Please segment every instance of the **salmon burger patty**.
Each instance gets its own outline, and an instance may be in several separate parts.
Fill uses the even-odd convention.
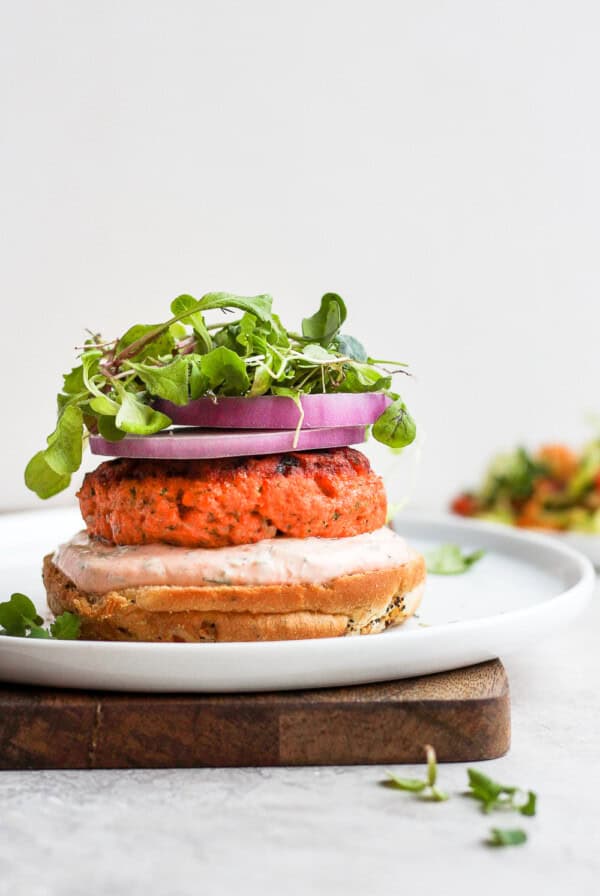
[[[332,538],[352,536],[375,530],[385,525],[387,506],[383,482],[372,470],[366,456],[351,447],[255,457],[230,458],[213,460],[137,460],[124,458],[106,462],[87,475],[78,494],[82,515],[90,534],[116,544],[138,544],[162,542],[187,547],[217,547],[252,543],[279,535],[303,538],[312,536]]]

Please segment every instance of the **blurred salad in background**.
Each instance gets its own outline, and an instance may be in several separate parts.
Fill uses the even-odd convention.
[[[460,493],[451,503],[451,510],[459,515],[515,525],[520,527],[558,531],[576,531],[588,533],[600,533],[600,439],[595,439],[578,452],[563,444],[548,444],[533,453],[521,446],[511,453],[498,455],[491,463],[481,486],[477,490]]]

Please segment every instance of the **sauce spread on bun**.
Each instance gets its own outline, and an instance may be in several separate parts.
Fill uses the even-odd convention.
[[[91,593],[102,593],[121,588],[156,585],[190,586],[203,584],[240,585],[250,586],[282,583],[323,583],[338,577],[371,570],[388,568],[406,563],[412,555],[404,539],[385,526],[373,532],[345,538],[333,539],[311,537],[303,539],[282,537],[263,540],[258,543],[211,549],[201,548],[189,549],[165,544],[113,546],[93,538],[83,531],[59,547],[53,558],[55,565],[82,590]]]

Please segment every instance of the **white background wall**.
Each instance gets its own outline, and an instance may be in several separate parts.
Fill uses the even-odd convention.
[[[22,467],[53,426],[54,396],[86,326],[113,337],[133,322],[159,322],[175,294],[220,289],[245,293],[272,292],[283,317],[295,325],[327,289],[341,292],[350,306],[349,328],[374,352],[410,361],[415,377],[404,390],[426,437],[414,499],[418,505],[441,505],[454,490],[479,474],[489,453],[517,442],[561,437],[576,443],[586,436],[585,413],[600,412],[599,117],[600,5],[594,0],[485,0],[364,0],[251,0],[52,2],[0,0],[0,280],[3,414],[1,509],[39,505],[22,483]],[[392,499],[408,489],[413,464],[370,449],[381,470],[399,472]]]

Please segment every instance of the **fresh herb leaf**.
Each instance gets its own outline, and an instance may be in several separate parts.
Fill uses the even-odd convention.
[[[13,593],[9,601],[0,603],[0,623],[6,634],[16,636],[24,636],[28,627],[32,624],[39,625],[42,621],[37,612],[33,603],[26,595],[19,593]]]
[[[78,365],[71,370],[70,373],[63,375],[63,392],[64,392],[70,395],[77,394],[85,389],[85,385],[83,377],[83,369],[82,365]]]
[[[164,366],[152,365],[145,363],[126,362],[127,368],[135,371],[151,395],[170,401],[174,404],[181,406],[189,402],[188,378],[190,365],[188,357],[180,356]]]
[[[42,627],[43,619],[39,616],[33,603],[27,596],[21,593],[13,593],[8,601],[0,602],[0,634],[8,636],[47,639],[52,637],[65,640],[77,638],[80,630],[80,622],[77,616],[68,612],[63,613],[57,617],[50,627],[50,631]]]
[[[82,452],[83,416],[81,409],[73,405],[68,405],[60,416],[55,430],[48,438],[48,446],[44,453],[46,463],[58,474],[69,474],[77,470],[81,464]]]
[[[527,841],[527,835],[525,831],[521,829],[511,829],[491,828],[489,839],[485,841],[488,845],[496,847],[501,846],[506,846],[521,845]]]
[[[364,363],[358,362],[352,365],[348,365],[344,366],[344,377],[338,388],[338,391],[355,393],[368,392],[387,391],[391,385],[391,376],[382,374],[380,370]]]
[[[115,417],[119,410],[119,403],[103,394],[93,397],[89,402],[90,409],[99,415]]]
[[[208,351],[212,350],[212,339],[206,327],[202,313],[198,310],[198,301],[189,295],[181,295],[172,301],[170,308],[173,315],[183,324],[192,324],[197,340],[200,344],[198,348]]]
[[[416,426],[402,399],[398,398],[388,407],[373,425],[372,432],[375,439],[393,448],[402,448],[412,443],[416,436]]]
[[[343,355],[355,361],[364,363],[368,361],[368,354],[362,343],[354,337],[346,334],[338,333],[335,339],[337,350]]]
[[[421,793],[428,786],[426,780],[406,778],[399,777],[388,771],[389,778],[383,782],[386,786],[404,791]]]
[[[255,338],[258,334],[257,327],[258,322],[255,316],[247,312],[243,316],[240,320],[237,331],[235,334],[235,342],[242,348],[244,356],[251,355],[255,346]]]
[[[35,454],[25,469],[25,484],[40,497],[45,499],[51,497],[70,485],[71,473],[78,469],[81,463],[83,443],[83,414],[81,408],[72,404],[67,404],[59,415],[56,428],[47,439],[47,448]]]
[[[116,416],[116,426],[126,433],[145,435],[153,434],[169,426],[171,422],[170,418],[160,412],[154,410],[148,405],[139,400],[137,396],[121,387],[120,391],[121,405]]]
[[[53,638],[61,640],[73,640],[77,639],[80,633],[81,622],[78,616],[72,613],[66,611],[55,618],[54,622],[50,626],[50,633]]]
[[[202,357],[200,369],[208,384],[208,388],[214,393],[217,389],[224,395],[238,395],[246,392],[250,384],[244,361],[236,353],[225,347],[218,347]]]
[[[346,319],[347,313],[345,304],[341,297],[334,293],[327,293],[322,297],[319,310],[310,317],[302,320],[302,334],[304,338],[312,342],[316,342],[326,347],[331,343]]]
[[[256,397],[265,394],[270,388],[272,381],[271,371],[266,364],[260,364],[255,370],[250,390],[248,394],[249,397]]]
[[[312,343],[305,346],[302,350],[298,359],[298,364],[306,364],[307,360],[310,367],[315,361],[319,364],[326,364],[337,363],[338,359],[336,355],[321,346],[321,345]]]
[[[174,299],[171,303],[170,309],[174,317],[176,317],[181,324],[191,324],[196,330],[206,330],[205,323],[200,309],[198,300],[187,294],[182,294]]]
[[[116,345],[115,350],[117,354],[128,351],[128,359],[135,359],[140,362],[149,357],[156,358],[170,354],[174,346],[174,340],[168,328],[161,325],[134,325],[123,335]]]
[[[494,810],[506,810],[517,811],[526,816],[532,816],[536,814],[537,802],[537,795],[532,791],[524,791],[514,786],[503,785],[484,775],[476,769],[467,769],[470,790],[465,794],[477,800],[482,804],[482,811],[488,813]]]
[[[527,791],[527,800],[525,804],[520,805],[518,810],[522,815],[530,817],[535,816],[537,808],[537,794],[532,791]]]
[[[49,631],[42,627],[34,624],[29,625],[29,630],[24,636],[35,639],[44,639],[46,640],[51,638]]]
[[[67,488],[71,479],[71,475],[58,473],[50,467],[45,458],[45,451],[38,451],[31,459],[26,466],[24,476],[26,486],[41,498],[46,499],[55,495]]]
[[[224,292],[207,293],[199,302],[199,310],[203,311],[226,308],[236,308],[246,312],[250,312],[255,315],[258,319],[266,323],[273,323],[272,306],[272,296],[265,294],[252,297],[246,297]]]
[[[382,782],[385,786],[400,790],[419,794],[422,799],[438,802],[445,801],[449,798],[447,794],[439,789],[436,785],[437,777],[437,764],[435,750],[431,745],[425,745],[425,749],[427,765],[426,779],[401,778],[388,771],[388,779]]]
[[[108,441],[119,441],[126,436],[126,432],[117,427],[115,421],[115,416],[98,416],[96,422],[97,428],[100,435]]]
[[[478,550],[471,553],[463,553],[458,545],[451,544],[445,544],[427,554],[426,558],[427,572],[439,575],[453,575],[465,573],[469,569],[479,560],[484,556],[485,552],[482,550]]]
[[[189,370],[189,386],[190,400],[196,400],[205,395],[209,390],[209,385],[207,377],[202,371],[202,361],[201,356],[191,356]]]

